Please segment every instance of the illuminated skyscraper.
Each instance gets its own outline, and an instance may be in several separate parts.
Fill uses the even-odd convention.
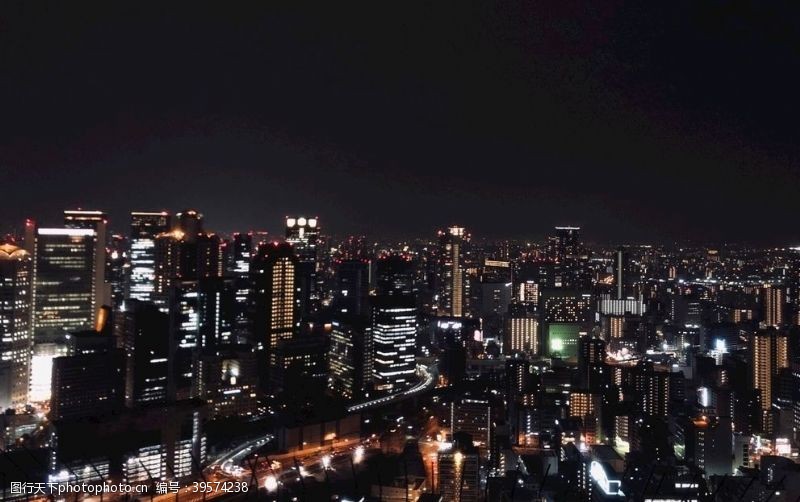
[[[362,320],[354,316],[343,316],[333,320],[328,355],[328,388],[332,394],[348,399],[359,399],[365,396],[372,386],[373,370],[373,353],[371,333],[364,324]]]
[[[252,283],[250,275],[250,270],[254,252],[252,233],[235,233],[232,242],[233,247],[232,254],[233,267],[231,273],[235,280],[236,289],[235,298],[235,322],[234,331],[238,342],[250,342],[252,326],[250,316],[250,300],[252,293]]]
[[[651,363],[640,363],[640,371],[642,398],[641,403],[643,411],[650,415],[658,417],[667,417],[669,414],[670,390],[670,372],[663,368],[657,368]]]
[[[540,385],[540,379],[538,375],[531,364],[530,360],[517,355],[506,359],[505,365],[506,385],[506,397],[510,403],[519,404],[530,406],[535,402],[536,395]]]
[[[202,349],[232,345],[234,341],[235,287],[234,278],[203,277],[196,280],[175,280],[170,290],[169,308],[170,318],[170,336],[176,348],[174,361],[176,397],[180,399],[198,396],[201,375],[198,371],[198,358]]]
[[[562,262],[569,259],[574,258],[581,254],[580,227],[563,226],[559,227],[555,227],[556,233],[555,237],[550,240],[552,256],[558,261]]]
[[[233,248],[233,268],[232,273],[237,275],[246,276],[249,274],[251,261],[253,256],[253,233],[234,233],[232,242]]]
[[[62,343],[41,343],[37,342],[33,347],[33,353],[31,359],[31,369],[29,401],[35,403],[43,403],[50,400],[51,396],[52,382],[52,370],[54,358],[67,355],[67,347]]]
[[[504,348],[505,354],[511,354],[517,352],[522,352],[535,355],[539,355],[541,350],[539,327],[539,322],[536,317],[534,309],[530,305],[521,303],[515,303],[510,306],[508,315]]]
[[[779,285],[765,285],[762,290],[763,314],[763,320],[767,327],[773,327],[778,328],[784,325],[784,314],[785,292],[784,288]]]
[[[608,380],[609,373],[605,366],[606,352],[606,343],[601,339],[590,336],[582,336],[579,341],[578,362],[578,367],[580,383],[582,388],[592,391],[597,391],[601,389],[604,383]]]
[[[372,320],[371,329],[374,347],[374,373],[376,390],[387,392],[396,392],[410,386],[413,382],[416,369],[415,358],[416,336],[416,309],[413,297],[409,296],[376,297],[372,310]]]
[[[33,293],[34,311],[33,324],[35,341],[40,341],[72,332],[82,331],[93,327],[100,302],[97,287],[100,281],[97,276],[97,259],[98,245],[95,231],[88,228],[31,228],[28,235],[33,239],[34,259],[34,282]]]
[[[28,392],[33,339],[31,325],[31,303],[32,259],[25,250],[10,244],[0,244],[0,411],[9,408],[22,409],[28,401]]]
[[[319,308],[322,290],[321,279],[319,275],[319,265],[320,227],[318,217],[286,217],[285,222],[286,227],[285,234],[286,241],[293,246],[297,261],[297,284],[300,289],[299,300],[300,309],[299,313],[301,317],[314,312]]]
[[[173,317],[171,328],[178,348],[197,348],[229,345],[235,342],[233,333],[235,305],[235,286],[233,278],[211,277],[205,277],[195,280],[176,280],[171,288],[170,313]]]
[[[553,290],[543,292],[540,296],[540,305],[544,331],[546,335],[548,354],[567,359],[577,358],[578,353],[578,341],[581,335],[587,333],[593,321],[593,302],[590,294],[568,291]]]
[[[256,354],[249,345],[232,345],[224,348],[205,349],[200,359],[201,375],[199,397],[208,403],[212,417],[244,416],[251,415],[256,411],[257,403],[257,371]]]
[[[457,502],[478,502],[484,499],[480,484],[480,457],[478,449],[472,443],[472,439],[468,434],[456,433],[453,449],[438,453],[438,464],[439,478],[438,487],[444,501]]]
[[[182,280],[196,280],[209,277],[218,277],[222,275],[223,267],[221,240],[217,235],[204,232],[202,224],[203,216],[195,210],[187,210],[178,214],[178,225],[169,231],[158,235],[155,242],[155,290],[153,294],[155,302],[165,308],[173,281]]]
[[[462,317],[465,312],[465,302],[468,296],[468,288],[465,273],[465,247],[469,242],[469,235],[463,227],[454,226],[439,232],[439,243],[440,241],[437,276],[438,316]]]
[[[130,274],[128,292],[128,298],[144,301],[154,301],[156,274],[156,254],[155,247],[156,237],[170,230],[170,215],[166,212],[131,212],[130,248]]]
[[[253,296],[254,316],[253,335],[257,350],[264,355],[259,357],[259,365],[262,376],[262,384],[266,385],[269,380],[269,362],[272,354],[279,341],[293,338],[299,324],[298,312],[299,300],[297,280],[298,262],[291,245],[287,243],[271,243],[260,246],[252,264],[251,271],[254,292]]]
[[[108,283],[106,269],[108,231],[107,227],[108,221],[107,215],[102,211],[88,210],[64,210],[64,224],[65,228],[84,229],[90,229],[95,231],[95,281],[96,303],[97,308],[103,305],[111,305],[111,287]]]
[[[774,327],[755,333],[752,338],[751,349],[751,360],[753,388],[760,392],[762,413],[762,426],[767,434],[773,430],[770,415],[773,404],[773,394],[777,375],[781,369],[789,367],[788,338],[785,333],[778,332]]]
[[[556,235],[549,239],[549,255],[551,263],[547,263],[547,268],[552,268],[552,283],[548,286],[574,289],[588,289],[591,285],[591,275],[586,267],[589,258],[587,249],[583,245],[580,238],[580,227],[555,227]]]
[[[119,234],[111,235],[107,246],[106,261],[106,279],[110,292],[110,296],[111,302],[109,306],[115,311],[119,310],[123,303],[127,295],[129,266],[130,266],[128,259],[129,248],[128,239]]]
[[[155,241],[155,288],[151,297],[161,310],[170,314],[170,336],[175,347],[173,371],[176,399],[198,397],[200,376],[198,366],[199,354],[202,348],[227,343],[232,340],[233,292],[233,282],[221,279],[224,264],[220,237],[203,230],[203,215],[196,210],[190,209],[177,214],[177,224],[169,231],[157,235]]]
[[[525,280],[517,285],[517,300],[523,304],[536,306],[538,304],[539,294],[539,284],[533,280]]]
[[[300,261],[315,261],[317,257],[317,247],[319,243],[320,230],[318,217],[300,217],[286,217],[286,241],[292,244]]]

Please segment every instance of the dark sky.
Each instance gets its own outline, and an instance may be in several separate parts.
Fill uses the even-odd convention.
[[[556,224],[580,224],[595,241],[695,239],[798,243],[798,94],[800,90],[800,8],[797,1],[566,2],[468,0],[457,2],[320,2],[316,5],[196,5],[183,9],[148,2],[148,7],[62,2],[3,2],[0,8],[0,223],[4,229],[30,216],[55,222],[66,205],[108,209],[116,228],[123,228],[130,210],[195,207],[204,212],[211,228],[219,230],[278,229],[285,213],[318,214],[327,230],[387,237],[430,234],[438,227],[458,221],[479,236],[541,236]]]

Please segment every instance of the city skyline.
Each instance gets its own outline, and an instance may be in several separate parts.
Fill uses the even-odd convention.
[[[259,3],[87,3],[0,1],[0,418],[0,499],[11,501],[187,502],[261,500],[271,502],[798,502],[800,493],[800,234],[792,220],[800,211],[800,53],[800,1],[545,2]]]
[[[284,227],[287,214],[293,214],[297,217],[320,218],[324,236],[344,241],[350,238],[364,238],[373,243],[393,243],[419,241],[435,242],[438,231],[455,226],[467,229],[473,239],[485,242],[500,242],[505,241],[535,244],[544,242],[556,227],[573,227],[579,229],[585,245],[600,248],[612,248],[616,246],[650,246],[670,249],[700,247],[718,248],[787,249],[800,248],[800,239],[761,241],[747,238],[719,239],[686,237],[642,239],[610,239],[600,229],[582,226],[573,221],[562,221],[555,223],[539,223],[543,228],[535,232],[511,234],[498,234],[490,230],[487,234],[478,233],[475,228],[462,220],[437,222],[423,228],[399,235],[366,229],[364,233],[350,233],[336,230],[336,221],[331,229],[329,219],[312,211],[300,211],[292,213],[285,212],[277,220],[253,227],[235,225],[231,228],[215,226],[213,214],[207,229],[211,233],[227,237],[248,233],[262,236],[268,240],[281,242],[289,239],[284,235]],[[187,210],[199,210],[205,214],[202,207],[162,207],[155,209],[135,209],[119,213],[117,218],[110,212],[94,206],[69,206],[63,211],[97,211],[107,216],[109,236],[114,235],[121,236],[127,234],[132,214],[165,214],[174,215]],[[22,239],[27,221],[42,227],[59,227],[61,219],[58,212],[39,218],[28,217],[3,227],[0,236],[9,239]]]
[[[425,232],[454,221],[489,237],[542,235],[555,223],[582,225],[594,241],[702,239],[776,244],[793,241],[795,234],[776,217],[800,211],[792,192],[798,181],[796,139],[797,73],[789,48],[798,45],[797,33],[785,22],[798,7],[790,2],[771,10],[752,3],[706,4],[679,2],[644,10],[620,5],[503,6],[464,5],[457,16],[435,3],[408,7],[389,16],[354,6],[250,6],[220,14],[208,6],[150,16],[147,10],[106,6],[92,13],[66,6],[4,5],[0,13],[6,20],[0,41],[7,48],[0,97],[4,112],[0,125],[0,172],[4,181],[4,229],[29,216],[41,217],[66,207],[102,207],[117,221],[129,209],[200,207],[214,216],[217,229],[260,228],[288,213],[312,212],[326,215],[331,231],[347,235],[385,227],[388,238]],[[529,221],[520,231],[518,219]]]

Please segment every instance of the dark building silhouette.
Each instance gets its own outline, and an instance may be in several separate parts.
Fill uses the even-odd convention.
[[[58,357],[53,360],[52,381],[52,394],[50,404],[50,417],[53,421],[101,417],[120,411],[124,402],[124,355],[122,350],[115,348],[114,338],[109,336],[90,331],[71,335],[68,356]]]
[[[125,403],[129,407],[158,403],[164,403],[174,398],[174,375],[173,370],[175,347],[174,338],[170,336],[169,315],[161,311],[153,304],[133,299],[127,301],[125,310],[117,316],[116,335],[125,352]]]

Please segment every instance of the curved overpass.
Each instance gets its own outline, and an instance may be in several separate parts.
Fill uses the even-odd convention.
[[[349,406],[346,411],[350,412],[361,411],[365,409],[406,399],[433,387],[436,379],[436,365],[434,364],[427,366],[420,364],[417,367],[418,374],[422,377],[420,381],[412,387],[396,394],[389,395]]]
[[[374,407],[404,400],[434,387],[437,375],[437,367],[435,363],[428,366],[418,363],[417,370],[421,378],[418,383],[402,392],[351,405],[346,409],[350,413],[367,409]],[[208,468],[221,468],[225,471],[241,463],[244,458],[274,438],[273,434],[264,434],[264,435],[253,438],[233,448],[209,463]]]

